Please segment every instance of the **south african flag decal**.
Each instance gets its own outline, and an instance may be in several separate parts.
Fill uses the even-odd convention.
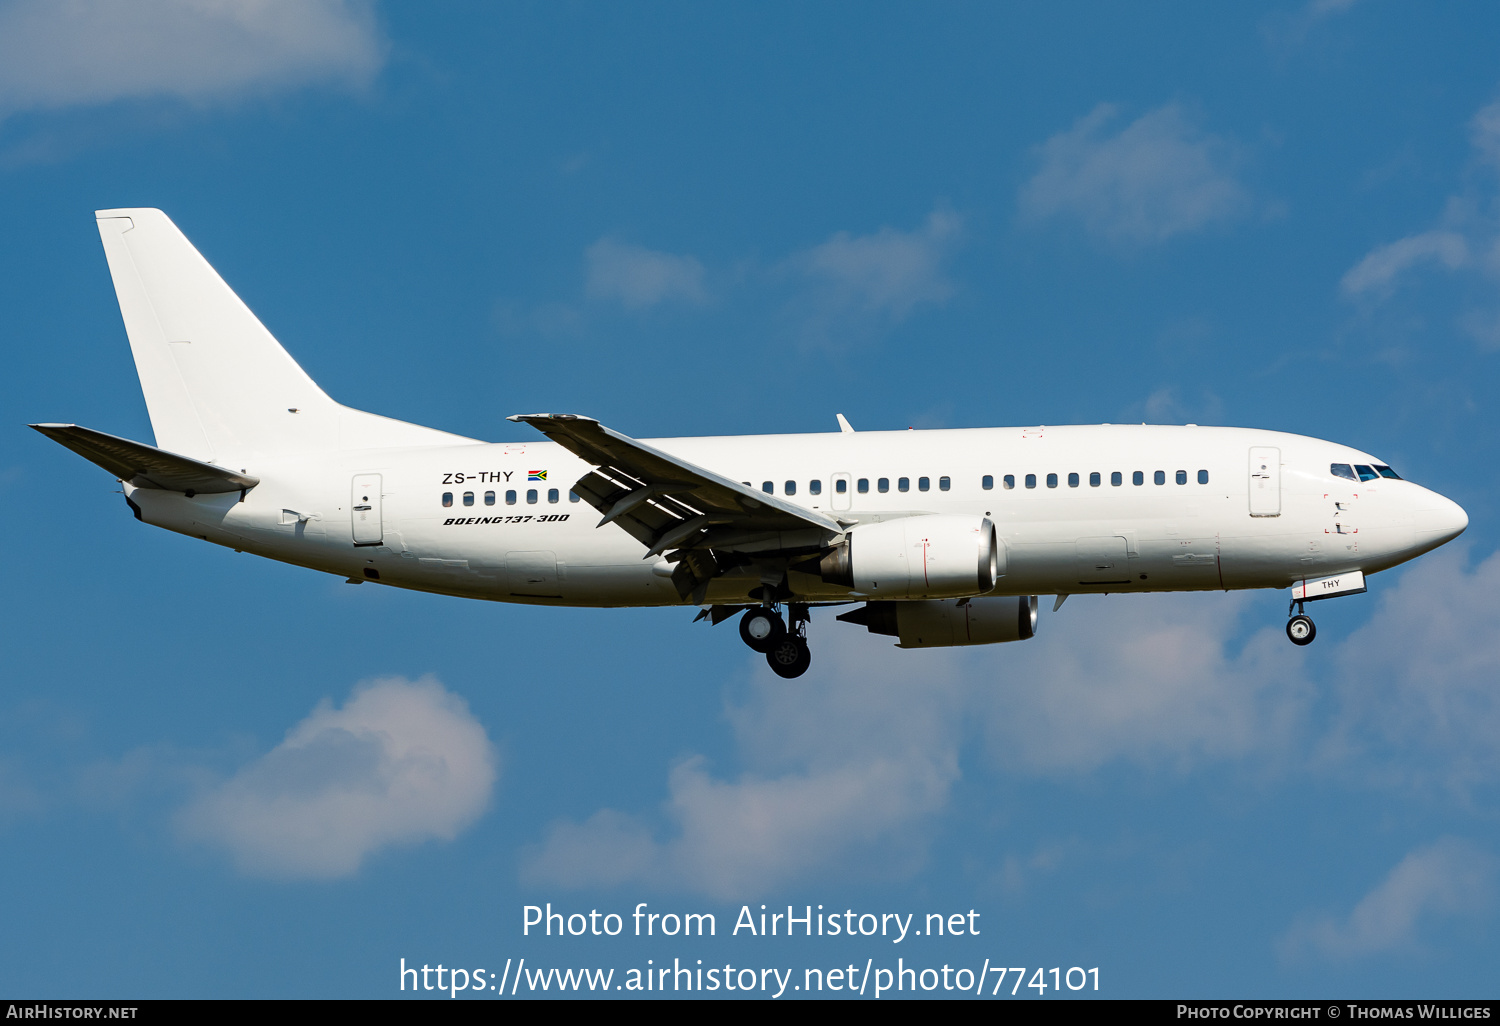
[[[528,481],[547,481],[547,470],[533,470],[528,472]]]

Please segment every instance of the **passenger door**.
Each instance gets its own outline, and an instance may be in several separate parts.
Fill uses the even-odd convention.
[[[381,544],[383,540],[381,488],[383,479],[380,474],[363,474],[354,476],[352,483],[351,506],[351,517],[353,541],[356,546],[371,546]]]
[[[1280,488],[1280,448],[1266,447],[1252,447],[1249,451],[1249,514],[1253,517],[1270,517],[1279,516],[1281,503]]]

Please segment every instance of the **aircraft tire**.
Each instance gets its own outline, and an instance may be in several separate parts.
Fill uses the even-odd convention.
[[[789,679],[799,677],[807,671],[811,661],[810,650],[806,642],[800,638],[789,635],[780,640],[766,652],[767,663],[777,675]]]
[[[774,645],[786,635],[785,625],[780,616],[772,610],[764,607],[756,607],[747,611],[740,621],[739,626],[741,638],[752,650],[763,653],[769,652]]]
[[[1286,627],[1287,636],[1295,645],[1304,646],[1310,644],[1316,637],[1316,628],[1311,618],[1303,614],[1299,614],[1289,620]]]

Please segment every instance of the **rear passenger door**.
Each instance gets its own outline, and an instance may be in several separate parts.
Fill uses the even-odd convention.
[[[381,544],[383,539],[382,510],[382,476],[378,474],[355,475],[352,482],[351,511],[353,542],[355,546],[372,546]]]

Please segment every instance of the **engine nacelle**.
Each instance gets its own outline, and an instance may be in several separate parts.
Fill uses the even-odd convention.
[[[933,514],[859,526],[849,530],[843,543],[819,563],[821,579],[878,599],[962,597],[987,594],[1004,573],[1004,553],[990,519],[977,516]]]
[[[917,601],[869,602],[861,608],[836,617],[841,621],[865,625],[870,632],[898,637],[898,648],[939,647],[990,644],[1028,639],[1034,636],[1038,620],[1038,600],[1035,596]]]

